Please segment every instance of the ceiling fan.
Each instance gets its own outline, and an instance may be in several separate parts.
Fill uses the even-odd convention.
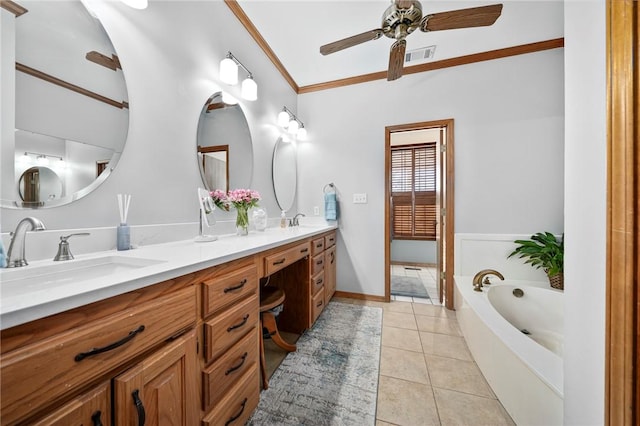
[[[425,32],[485,26],[491,26],[501,14],[503,5],[499,4],[455,10],[430,14],[423,16],[421,3],[416,0],[392,0],[392,4],[387,8],[383,15],[381,28],[375,29],[321,46],[320,53],[326,55],[372,40],[377,40],[383,35],[396,40],[391,47],[390,54],[387,80],[391,81],[402,77],[407,36],[418,28]]]

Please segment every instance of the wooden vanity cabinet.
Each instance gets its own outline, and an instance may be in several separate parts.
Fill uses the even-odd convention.
[[[119,296],[2,331],[1,383],[0,398],[2,407],[1,424],[68,424],[69,419],[83,418],[83,424],[94,424],[99,420],[93,417],[96,411],[101,411],[100,423],[110,424],[111,413],[121,411],[117,405],[120,399],[110,400],[112,379],[119,374],[155,359],[173,345],[166,342],[192,328],[196,322],[196,308],[195,287],[177,288],[172,281],[148,291],[142,290]],[[182,389],[192,388],[198,384],[192,367],[177,371]],[[190,339],[191,348],[185,348],[183,363],[193,366],[197,362],[195,339]],[[140,397],[146,406],[151,396],[141,389]],[[175,398],[187,397],[176,392]],[[187,406],[187,400],[176,402]]]
[[[250,257],[217,268],[212,268],[213,273],[203,281],[203,328],[204,344],[202,372],[202,409],[204,410],[203,425],[243,425],[258,404],[260,391],[259,360],[259,306],[258,269],[254,258]]]
[[[334,231],[325,237],[324,264],[324,277],[325,299],[325,304],[328,304],[335,293],[336,289],[336,232]]]

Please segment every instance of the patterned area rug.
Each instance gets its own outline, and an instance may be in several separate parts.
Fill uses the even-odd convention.
[[[420,278],[408,276],[391,275],[391,294],[396,295],[413,297],[430,298],[425,287]]]
[[[375,419],[381,342],[382,308],[348,304],[332,301],[327,306],[312,328],[304,333],[297,342],[297,351],[288,354],[269,381],[269,389],[262,392],[258,407],[247,424],[259,426],[268,425],[375,425]]]

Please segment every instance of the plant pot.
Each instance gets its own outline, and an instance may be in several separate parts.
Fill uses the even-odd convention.
[[[560,273],[553,276],[548,276],[549,281],[552,288],[562,290],[564,289],[564,278],[563,273]]]

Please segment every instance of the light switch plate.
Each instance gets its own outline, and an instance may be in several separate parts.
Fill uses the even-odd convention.
[[[353,203],[356,204],[363,204],[367,203],[367,194],[365,193],[354,193],[353,196]]]
[[[314,215],[317,216],[321,213],[319,213],[319,208],[318,206],[314,206],[313,211],[314,211]]]

